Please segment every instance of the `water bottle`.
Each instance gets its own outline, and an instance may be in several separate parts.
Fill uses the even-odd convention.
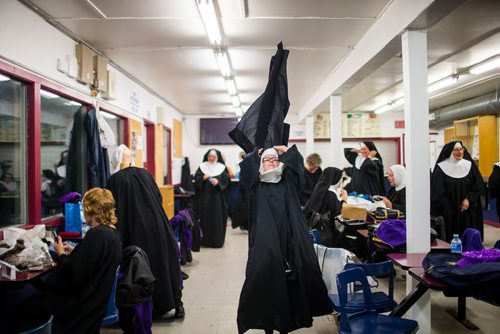
[[[459,234],[455,234],[454,233],[453,238],[451,241],[451,253],[455,253],[460,254],[462,253],[462,244],[461,240],[458,235]]]

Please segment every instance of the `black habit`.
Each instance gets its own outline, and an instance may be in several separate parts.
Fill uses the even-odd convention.
[[[497,163],[493,166],[493,170],[488,180],[488,190],[491,198],[496,198],[496,204],[497,216],[500,216],[500,167]]]
[[[318,168],[314,173],[310,173],[304,166],[304,172],[303,170],[304,177],[303,182],[300,193],[300,202],[302,206],[304,206],[311,196],[312,193],[322,174],[322,169]]]
[[[353,165],[351,182],[353,190],[359,194],[381,195],[386,193],[384,177],[383,162],[379,153],[377,153],[376,158],[372,160],[368,157],[364,160],[360,167],[358,168],[355,163],[358,153],[351,151],[351,147],[344,149],[345,158]],[[368,141],[364,143],[370,151],[377,150],[373,142]]]
[[[109,179],[107,187],[113,194],[116,203],[118,222],[117,227],[122,237],[123,247],[134,245],[143,249],[149,257],[152,272],[156,279],[154,286],[153,303],[153,317],[160,317],[168,311],[182,305],[181,296],[181,274],[179,260],[179,251],[174,232],[162,206],[162,196],[154,179],[146,169],[134,167],[128,167],[112,175]]]
[[[392,209],[395,209],[400,211],[404,213],[406,213],[406,189],[405,187],[401,189],[398,191],[393,187],[391,187],[387,193],[386,197],[392,204]]]
[[[479,171],[466,149],[464,148],[464,159],[471,161],[471,168],[466,176],[459,178],[452,177],[443,172],[439,163],[449,158],[456,143],[457,142],[450,142],[444,146],[436,162],[431,181],[431,216],[443,216],[445,220],[446,230],[445,240],[450,241],[455,233],[461,236],[466,228],[474,228],[480,231],[483,238],[483,218],[481,201],[480,197],[483,189],[482,183],[483,181]],[[464,199],[468,198],[469,204],[469,208],[461,213],[460,207]]]
[[[200,225],[203,235],[201,242],[202,246],[217,248],[223,247],[225,239],[226,229],[228,214],[228,208],[226,200],[226,195],[224,191],[229,185],[230,181],[228,172],[226,168],[219,174],[211,177],[218,180],[218,184],[213,186],[209,179],[203,180],[204,174],[200,167],[196,171],[194,178],[195,184],[197,188],[198,216],[200,219]],[[222,155],[218,150],[214,150],[217,154],[217,158],[218,162],[223,163]],[[208,161],[208,153],[213,150],[209,150],[204,156],[203,161]]]
[[[250,192],[250,215],[249,248],[246,276],[240,297],[237,320],[239,332],[243,333],[249,329],[277,330],[283,332],[288,332],[299,328],[312,326],[312,317],[331,313],[326,287],[323,281],[317,258],[313,248],[312,241],[308,233],[305,219],[301,211],[298,195],[303,173],[302,157],[294,145],[279,159],[285,166],[279,183],[260,182],[259,175],[260,158],[256,153],[250,154],[240,163],[242,174],[241,181]]]
[[[307,218],[311,216],[313,212],[323,214],[330,211],[332,218],[337,216],[341,213],[342,205],[342,201],[338,199],[337,194],[329,190],[330,186],[335,185],[342,179],[342,172],[340,169],[333,167],[327,167],[323,172],[309,200],[304,207],[304,212]]]

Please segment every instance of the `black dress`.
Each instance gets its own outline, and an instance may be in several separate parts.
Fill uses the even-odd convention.
[[[391,187],[387,193],[386,197],[392,204],[392,208],[400,211],[404,213],[406,212],[406,189],[405,187],[401,189],[398,191],[393,187]]]
[[[169,222],[162,205],[162,197],[156,182],[148,171],[142,168],[128,167],[112,175],[109,179],[107,187],[113,194],[116,203],[118,222],[117,227],[121,235],[124,248],[131,245],[138,246],[144,250],[150,259],[151,270],[156,278],[153,297],[153,315],[158,318],[168,311],[182,305],[181,296],[181,276],[179,260],[179,250],[173,229]]]
[[[352,172],[352,176],[350,184],[352,185],[353,190],[359,194],[379,195],[387,193],[382,186],[383,182],[381,179],[381,174],[383,174],[383,167],[382,162],[378,159],[371,160],[370,158],[366,158],[361,165],[359,169],[356,167],[355,162],[358,153],[352,152],[348,149],[345,149],[345,158],[353,165]]]
[[[221,174],[212,177],[218,180],[218,184],[214,187],[209,180],[203,180],[204,174],[199,167],[195,174],[194,179],[197,190],[200,224],[203,233],[203,237],[200,245],[217,248],[223,247],[225,239],[228,210],[224,190],[229,186],[230,180],[226,168]]]
[[[300,195],[300,203],[303,207],[312,195],[315,185],[317,184],[322,173],[322,169],[318,168],[314,173],[310,173],[305,167],[303,168],[304,180],[301,188]]]
[[[500,166],[499,166],[495,164],[493,168],[493,170],[488,180],[488,190],[491,197],[492,198],[496,198],[496,204],[497,216],[500,216]]]
[[[480,231],[483,236],[483,217],[480,199],[481,192],[480,183],[483,180],[478,180],[472,168],[466,176],[462,178],[456,178],[446,175],[437,163],[432,175],[431,194],[431,214],[434,216],[443,216],[445,220],[446,230],[445,240],[450,241],[455,233],[457,233],[461,236],[466,228],[474,228]],[[469,201],[469,208],[463,212],[459,212],[461,204],[466,197]]]
[[[260,182],[259,171],[260,158],[255,154],[249,154],[240,165],[242,169],[242,181],[250,192],[250,214],[249,249],[245,280],[240,297],[237,320],[239,332],[243,333],[249,329],[277,330],[281,332],[288,332],[299,328],[312,326],[312,317],[329,314],[332,310],[328,302],[327,290],[322,278],[317,258],[313,248],[312,241],[308,233],[305,220],[300,208],[298,193],[302,171],[302,158],[296,147],[292,146],[280,159],[285,165],[281,179],[278,183],[268,183]]]

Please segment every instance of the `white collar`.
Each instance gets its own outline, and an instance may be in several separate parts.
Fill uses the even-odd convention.
[[[341,200],[341,196],[340,187],[342,183],[342,177],[339,182],[335,185],[331,185],[328,189],[328,191],[333,192],[337,197],[337,199]]]
[[[200,170],[206,175],[213,177],[222,174],[226,167],[224,164],[218,162],[212,163],[208,162],[210,161],[204,161],[200,166]]]
[[[465,159],[457,160],[451,155],[449,158],[438,163],[439,166],[445,174],[451,177],[456,178],[462,178],[468,175],[470,171],[472,163],[471,161]]]
[[[262,165],[259,170],[260,175],[259,175],[261,182],[272,183],[277,183],[281,180],[281,176],[285,165],[281,162],[278,163],[280,164],[276,168],[265,171],[263,171]]]
[[[359,154],[358,155],[356,158],[355,163],[355,168],[360,169],[361,167],[361,166],[366,159],[366,158]]]

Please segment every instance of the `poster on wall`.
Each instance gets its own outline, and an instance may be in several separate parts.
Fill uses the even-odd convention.
[[[342,113],[342,137],[346,138],[353,137],[357,138],[362,137],[380,137],[380,124],[379,119],[376,114],[368,113]],[[316,114],[314,120],[314,138],[330,138],[330,115],[327,113]]]
[[[183,157],[182,146],[182,122],[175,119],[173,119],[173,156],[177,158],[181,158]]]

